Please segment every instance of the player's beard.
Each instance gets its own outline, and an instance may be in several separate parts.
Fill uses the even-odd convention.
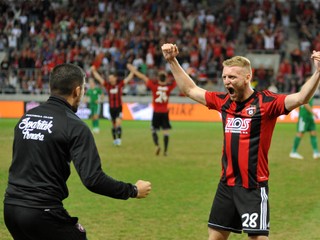
[[[81,92],[79,96],[75,99],[74,103],[71,107],[73,111],[74,112],[76,113],[80,104],[81,101],[84,95],[84,90],[81,89]]]

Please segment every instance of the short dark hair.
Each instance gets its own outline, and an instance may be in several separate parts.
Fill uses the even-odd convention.
[[[49,82],[50,86],[51,94],[63,96],[67,96],[71,94],[74,89],[78,86],[81,86],[84,82],[85,77],[86,75],[82,68],[76,65],[69,63],[64,63],[66,64],[61,64],[54,67],[50,74]]]
[[[113,76],[118,77],[118,71],[114,69],[110,69],[112,70],[109,70],[108,75],[110,76],[111,75],[115,75]]]
[[[158,73],[158,77],[161,82],[165,82],[166,80],[167,75],[165,71],[159,71]]]

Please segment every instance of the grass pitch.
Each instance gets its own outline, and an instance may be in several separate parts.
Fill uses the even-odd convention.
[[[91,193],[83,186],[74,168],[68,182],[70,194],[64,205],[71,215],[79,217],[79,222],[86,228],[89,240],[103,240],[107,239],[120,240],[128,239],[151,240],[176,240],[186,239],[194,240],[207,239],[207,221],[209,213],[221,170],[220,161],[222,145],[222,123],[172,122],[173,129],[171,132],[168,156],[155,156],[150,130],[150,122],[140,121],[123,121],[123,144],[120,148],[112,145],[110,121],[100,120],[101,132],[95,135],[96,142],[101,156],[103,168],[107,174],[119,180],[127,182],[134,182],[139,179],[152,181],[152,192],[147,199],[130,199],[126,201],[113,199]],[[320,239],[320,193],[319,189],[320,175],[320,160],[312,160],[312,152],[308,133],[304,136],[299,149],[300,153],[305,156],[305,160],[293,160],[288,157],[292,144],[295,131],[295,124],[277,124],[269,154],[270,170],[270,182],[271,228],[270,239],[283,240]],[[13,128],[18,119],[0,119],[0,144],[1,148],[0,163],[0,192],[4,194],[12,152]],[[0,240],[6,240],[11,239],[1,216],[0,221]],[[230,240],[247,239],[246,235],[231,234]],[[0,213],[3,217],[3,205],[0,204]],[[162,144],[162,136],[159,139]]]

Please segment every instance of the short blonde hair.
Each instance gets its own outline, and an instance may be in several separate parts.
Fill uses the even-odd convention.
[[[224,67],[227,66],[227,67],[238,66],[243,68],[250,72],[251,75],[252,71],[251,64],[250,60],[242,56],[235,56],[231,58],[226,60],[222,63]]]

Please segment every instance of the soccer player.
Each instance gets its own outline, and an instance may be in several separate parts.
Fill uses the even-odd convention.
[[[91,112],[90,116],[92,120],[92,125],[93,129],[91,130],[95,133],[99,133],[100,132],[99,123],[99,118],[101,110],[100,103],[101,99],[103,95],[102,91],[100,87],[96,86],[95,81],[93,78],[89,78],[89,88],[86,92],[86,98],[87,96],[86,102],[89,102],[89,107]]]
[[[18,122],[14,130],[13,157],[9,172],[8,186],[5,193],[4,206],[4,221],[14,240],[30,239],[35,240],[64,240],[68,239],[79,240],[86,240],[86,230],[78,222],[78,218],[70,216],[63,206],[63,200],[68,197],[67,181],[70,174],[70,163],[72,162],[84,185],[92,192],[117,199],[140,198],[146,197],[151,192],[151,182],[139,180],[134,184],[119,181],[105,174],[102,169],[100,157],[92,134],[89,128],[75,113],[84,94],[85,78],[85,72],[78,66],[71,64],[62,64],[56,66],[51,72],[49,82],[51,94],[47,102],[28,111]]]
[[[313,111],[313,96],[308,103],[303,105],[299,107],[299,115],[297,125],[297,131],[294,140],[292,149],[289,156],[292,158],[299,159],[303,159],[304,157],[300,154],[297,151],[298,148],[303,137],[305,132],[309,132],[310,134],[310,141],[313,151],[313,158],[316,159],[320,158],[320,155],[318,151],[318,147],[317,134],[316,129],[315,118],[317,118],[317,114]],[[307,79],[308,81],[311,76],[308,76]]]
[[[314,94],[320,82],[320,52],[313,51],[311,56],[315,65],[315,71],[310,80],[305,83],[299,92],[290,95],[273,93],[267,90],[257,91],[251,87],[252,72],[250,60],[241,56],[236,56],[223,62],[222,79],[227,92],[212,92],[198,87],[180,65],[176,57],[179,52],[176,45],[168,43],[162,46],[163,55],[169,64],[178,86],[185,95],[209,108],[221,112],[224,136],[224,141],[222,153],[222,169],[221,176],[211,210],[208,223],[209,240],[227,240],[231,232],[237,233],[246,232],[249,240],[267,240],[269,232],[269,217],[270,211],[268,197],[269,190],[268,185],[269,174],[268,163],[268,153],[273,132],[278,116],[285,114],[299,106],[308,102]]]
[[[120,146],[122,142],[121,140],[122,134],[122,91],[124,86],[129,83],[129,82],[133,77],[133,73],[131,73],[123,80],[118,81],[117,73],[111,73],[107,76],[109,81],[105,81],[99,73],[94,65],[90,68],[95,79],[99,81],[101,85],[105,87],[109,100],[109,108],[112,124],[112,130],[113,142],[115,146]]]
[[[160,154],[161,148],[159,143],[157,131],[162,129],[163,133],[163,137],[164,149],[163,155],[167,156],[168,152],[169,136],[169,132],[172,127],[171,126],[169,118],[169,113],[168,104],[171,91],[176,87],[176,82],[174,81],[171,83],[168,82],[167,75],[163,70],[158,73],[158,80],[155,82],[150,79],[144,74],[138,71],[132,64],[128,64],[127,66],[131,73],[133,73],[139,78],[143,80],[148,88],[152,91],[152,95],[153,99],[152,101],[153,105],[153,112],[151,128],[153,141],[156,147],[155,154],[158,155]]]

